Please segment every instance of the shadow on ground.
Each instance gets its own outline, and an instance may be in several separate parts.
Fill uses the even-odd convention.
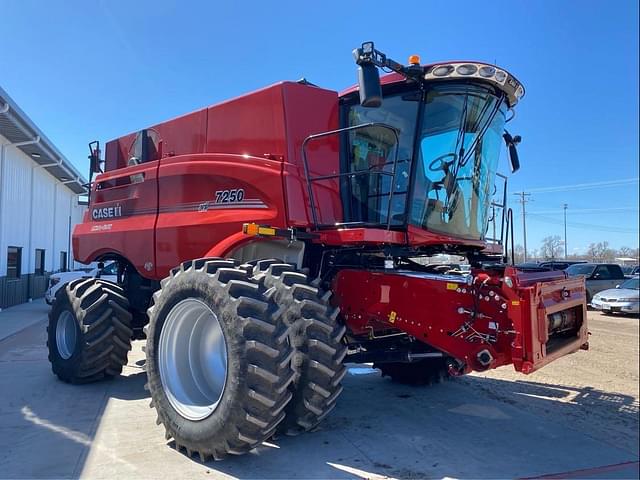
[[[106,406],[111,397],[129,401],[146,397],[143,387],[147,377],[142,369],[128,369],[128,375],[94,384],[79,386],[63,383],[53,375],[47,358],[45,322],[41,322],[5,339],[0,342],[0,452],[0,478],[66,478],[78,476],[82,469],[84,460],[92,444],[96,429],[100,423]]]
[[[316,432],[296,437],[278,438],[248,455],[205,464],[213,470],[241,478],[259,474],[263,478],[342,478],[386,476],[403,478],[448,477],[493,478],[531,476],[638,460],[637,456],[580,433],[557,422],[542,419],[533,413],[525,413],[518,404],[504,399],[516,398],[530,404],[530,410],[555,410],[558,416],[580,416],[593,409],[605,409],[627,417],[628,434],[637,436],[637,418],[638,406],[633,397],[607,393],[588,388],[578,389],[528,382],[514,382],[468,377],[429,387],[411,387],[398,385],[381,378],[375,370],[357,367],[347,379],[344,393],[336,410]]]

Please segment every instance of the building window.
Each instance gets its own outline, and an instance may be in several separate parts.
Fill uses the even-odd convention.
[[[68,271],[67,258],[67,252],[61,250],[60,255],[60,271],[64,272]]]
[[[10,279],[16,279],[20,278],[21,274],[21,263],[22,247],[8,247],[7,266],[7,277]]]
[[[35,249],[35,269],[34,271],[35,275],[40,275],[40,276],[44,275],[45,269],[45,249]]]

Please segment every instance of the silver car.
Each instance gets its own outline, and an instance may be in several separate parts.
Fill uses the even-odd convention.
[[[627,280],[619,285],[614,289],[605,290],[600,292],[592,297],[591,306],[596,309],[609,313],[625,313],[636,314],[640,313],[640,279],[636,277]]]

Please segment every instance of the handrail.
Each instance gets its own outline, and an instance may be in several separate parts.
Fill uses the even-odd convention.
[[[303,165],[309,198],[314,229],[318,229],[318,221],[313,191],[312,182],[335,178],[350,177],[373,174],[391,176],[392,178],[389,196],[389,202],[387,216],[387,230],[390,230],[392,203],[399,149],[399,136],[398,129],[389,125],[378,122],[371,122],[369,123],[352,126],[310,135],[303,140],[302,151]],[[396,145],[394,158],[392,172],[387,172],[381,171],[373,172],[369,170],[365,171],[348,172],[331,175],[324,175],[316,177],[310,177],[306,148],[309,142],[321,138],[333,135],[371,127],[379,127],[388,129],[393,133]]]
[[[508,261],[508,245],[509,239],[511,244],[511,265],[515,265],[514,241],[513,224],[513,209],[509,208],[506,215],[507,220],[506,223],[506,235],[503,253],[505,263],[509,262]],[[509,236],[510,232],[512,234]]]

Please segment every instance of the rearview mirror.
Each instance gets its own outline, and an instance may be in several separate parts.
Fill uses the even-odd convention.
[[[379,73],[377,67],[372,63],[363,63],[359,65],[358,72],[358,81],[360,104],[364,107],[376,108],[381,106],[382,102],[382,96]]]
[[[90,153],[89,157],[90,163],[90,174],[97,173],[102,173],[100,156],[101,152],[100,149],[100,145],[98,141],[94,141],[89,143],[89,147]]]
[[[518,155],[517,146],[521,141],[521,136],[517,135],[513,137],[505,130],[503,136],[505,143],[508,148],[510,165],[512,173],[515,173],[520,167],[519,157]]]

